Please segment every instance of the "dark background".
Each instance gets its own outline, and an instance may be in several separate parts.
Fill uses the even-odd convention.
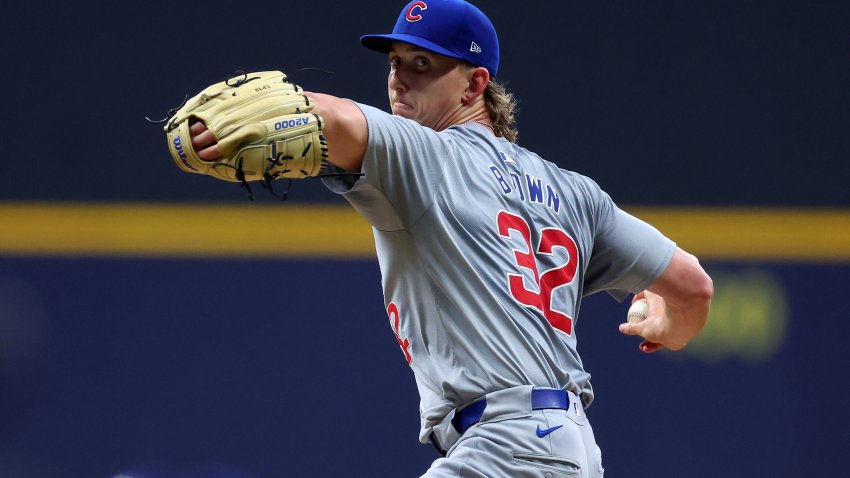
[[[665,204],[850,206],[850,87],[850,3],[841,0],[671,1],[479,2],[498,30],[503,51],[499,76],[520,99],[520,142],[555,163],[593,177],[622,204]],[[389,32],[404,2],[384,0],[252,3],[248,2],[155,0],[130,4],[17,2],[5,7],[2,17],[3,72],[0,81],[7,98],[0,120],[0,139],[5,158],[0,164],[0,199],[191,201],[243,201],[245,196],[206,177],[187,177],[172,164],[161,128],[147,124],[143,117],[159,118],[185,98],[239,70],[281,69],[302,86],[386,108],[386,59],[358,45],[360,34]],[[293,200],[339,201],[317,184],[298,184]],[[310,67],[331,70],[333,74],[297,70]],[[643,187],[632,186],[638,176]]]
[[[380,274],[374,261],[272,261],[0,258],[0,477],[261,478],[304,476],[416,477],[438,456],[429,446],[418,444],[418,398],[413,378],[388,324],[380,293]],[[697,354],[696,341],[681,353],[642,354],[635,338],[621,336],[616,329],[628,308],[599,293],[585,300],[577,327],[580,354],[592,376],[597,398],[587,411],[601,447],[607,477],[771,477],[834,476],[844,465],[849,427],[846,343],[850,328],[845,300],[850,273],[847,265],[705,262],[718,287],[711,324],[747,328],[747,332],[712,343],[712,354]],[[761,292],[748,277],[771,278],[775,291],[763,325],[785,329],[769,354],[754,358],[750,353],[759,337],[752,327]],[[726,300],[737,288],[744,294],[737,306]]]
[[[429,447],[417,444],[418,402],[414,382],[385,319],[377,264],[370,260],[230,260],[28,257],[0,256],[0,477],[264,478],[286,476],[419,476],[436,456]],[[520,143],[562,166],[592,176],[623,205],[843,208],[850,206],[850,3],[841,1],[617,1],[598,2],[477,2],[495,23],[502,42],[500,77],[520,99]],[[0,116],[0,201],[245,202],[239,187],[180,172],[169,157],[161,128],[145,122],[236,70],[281,69],[306,88],[385,107],[386,59],[359,46],[360,34],[389,32],[404,2],[166,2],[157,0],[132,4],[17,2],[5,6],[0,21],[3,60],[0,86],[7,97]],[[714,358],[687,353],[646,356],[615,330],[627,307],[598,294],[586,300],[578,327],[582,357],[593,376],[598,398],[589,411],[610,477],[829,476],[844,468],[850,416],[845,338],[850,333],[845,303],[850,275],[846,262],[707,262],[714,277],[733,277],[751,269],[779,284],[782,312],[766,319],[783,334],[771,354],[755,359],[746,355],[756,334],[713,343]],[[711,322],[751,328],[756,289],[718,280],[718,295],[738,290],[742,300]],[[315,181],[295,183],[290,202],[342,202]]]

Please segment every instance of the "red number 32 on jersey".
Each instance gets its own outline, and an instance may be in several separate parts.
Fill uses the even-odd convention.
[[[527,288],[522,274],[508,273],[508,285],[510,293],[520,304],[539,310],[553,327],[571,336],[573,319],[565,313],[554,309],[552,305],[553,292],[558,288],[569,284],[574,280],[579,259],[578,250],[575,242],[565,231],[555,228],[545,228],[540,231],[540,240],[535,250],[531,242],[531,230],[525,218],[501,210],[497,216],[498,232],[501,237],[510,240],[512,231],[518,233],[524,241],[524,249],[513,249],[515,262],[518,267],[531,271],[537,291]],[[553,251],[559,247],[567,252],[567,262],[561,266],[550,268],[540,275],[536,255],[553,255]]]

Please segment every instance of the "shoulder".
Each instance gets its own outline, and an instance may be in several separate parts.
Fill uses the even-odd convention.
[[[502,139],[501,145],[505,153],[520,163],[520,167],[547,177],[570,188],[577,188],[585,194],[596,194],[604,192],[597,182],[591,178],[573,169],[568,169],[553,161],[543,157],[536,152],[514,143]],[[562,164],[569,161],[565,158],[556,158]]]
[[[416,146],[438,147],[449,140],[446,136],[407,118],[394,115],[372,106],[359,103],[355,103],[361,110],[366,120],[368,131],[368,140],[371,145],[380,146],[386,146],[392,149],[399,148],[405,150],[415,150]]]

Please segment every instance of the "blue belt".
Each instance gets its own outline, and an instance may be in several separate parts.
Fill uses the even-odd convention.
[[[566,390],[548,389],[533,389],[531,392],[531,406],[532,410],[550,409],[557,409],[568,410],[570,403],[569,394]],[[466,430],[480,421],[486,406],[486,399],[481,399],[465,407],[457,412],[451,422],[456,431],[462,435]]]

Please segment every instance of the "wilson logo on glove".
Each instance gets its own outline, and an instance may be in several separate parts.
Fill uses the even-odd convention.
[[[188,159],[183,149],[181,140],[180,136],[176,136],[172,142],[175,146],[176,152],[179,157],[180,161],[188,168],[194,171],[198,171],[188,163]]]

